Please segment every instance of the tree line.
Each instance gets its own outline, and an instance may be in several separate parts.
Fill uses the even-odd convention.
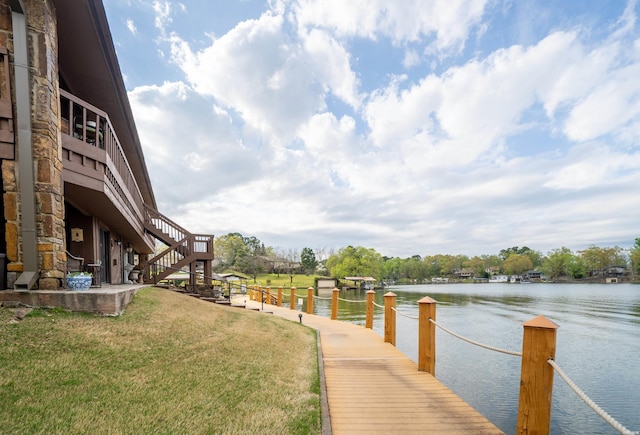
[[[565,247],[554,249],[546,253],[526,247],[511,247],[500,250],[497,254],[489,254],[476,256],[441,254],[423,256],[419,255],[404,258],[383,256],[374,249],[360,246],[349,246],[336,250],[324,248],[283,249],[267,247],[254,236],[246,237],[239,233],[230,233],[215,239],[215,271],[220,272],[231,270],[239,271],[255,278],[259,273],[317,274],[338,278],[349,276],[371,276],[379,280],[402,282],[421,282],[436,277],[454,277],[461,271],[465,271],[477,278],[487,278],[494,274],[520,275],[531,270],[539,271],[552,280],[576,280],[599,274],[603,277],[610,268],[620,268],[633,275],[640,274],[640,238],[635,238],[635,243],[629,250],[618,247],[600,247],[593,245],[577,252]]]

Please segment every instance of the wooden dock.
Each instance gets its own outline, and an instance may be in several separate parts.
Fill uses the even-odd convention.
[[[319,331],[322,357],[322,363],[331,432],[327,429],[328,421],[323,425],[323,434],[389,434],[393,433],[412,434],[502,434],[500,430],[430,374],[418,371],[417,364],[374,332],[361,326],[313,315],[302,313],[302,323]],[[264,311],[296,322],[300,321],[298,311],[265,304]],[[247,308],[260,309],[261,303],[252,301],[247,297]]]

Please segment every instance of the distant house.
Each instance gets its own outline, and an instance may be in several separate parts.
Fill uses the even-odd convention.
[[[610,277],[621,277],[625,275],[627,270],[628,269],[624,266],[611,266],[606,269],[606,275]]]
[[[494,275],[496,276],[492,276],[489,280],[489,282],[494,283],[506,283],[509,281],[509,277],[506,275]]]
[[[485,272],[490,276],[493,276],[499,274],[500,270],[499,267],[493,266],[485,268]]]
[[[542,277],[542,272],[540,271],[535,270],[531,270],[529,271],[524,273],[523,275],[523,279],[534,280],[540,280]]]
[[[476,272],[472,269],[465,268],[457,270],[454,273],[458,279],[468,279],[474,277],[475,273]]]
[[[296,273],[300,272],[301,268],[301,264],[297,262],[281,257],[258,256],[257,258],[261,265],[264,271],[270,273],[288,273],[292,272]]]
[[[317,288],[320,289],[331,289],[336,288],[338,284],[336,279],[332,278],[319,278],[317,281]]]

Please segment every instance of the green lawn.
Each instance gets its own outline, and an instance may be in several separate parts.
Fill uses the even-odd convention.
[[[270,285],[273,289],[282,286],[285,288],[289,288],[293,286],[297,288],[302,288],[315,287],[315,279],[320,275],[311,275],[297,274],[292,277],[286,274],[280,274],[279,276],[276,274],[261,274],[257,276],[256,281],[260,283],[263,287]],[[248,285],[255,285],[252,279],[248,281]]]
[[[315,331],[297,323],[243,309],[220,306],[161,289],[145,289],[138,293],[122,317],[101,317],[55,310],[34,310],[23,320],[16,323],[13,309],[0,307],[0,434],[43,433],[92,433],[127,434],[132,433],[299,434],[320,433],[319,380]]]

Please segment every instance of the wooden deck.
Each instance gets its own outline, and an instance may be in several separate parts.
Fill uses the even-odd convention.
[[[314,315],[302,313],[302,323],[319,331],[321,346],[323,372],[326,385],[331,433],[325,427],[322,433],[345,434],[384,434],[397,433],[408,434],[415,433],[426,434],[502,434],[500,430],[430,374],[417,371],[417,364],[374,332],[363,327]],[[264,311],[298,322],[300,312],[264,304]],[[261,308],[261,303],[250,301],[247,296],[247,308]]]

